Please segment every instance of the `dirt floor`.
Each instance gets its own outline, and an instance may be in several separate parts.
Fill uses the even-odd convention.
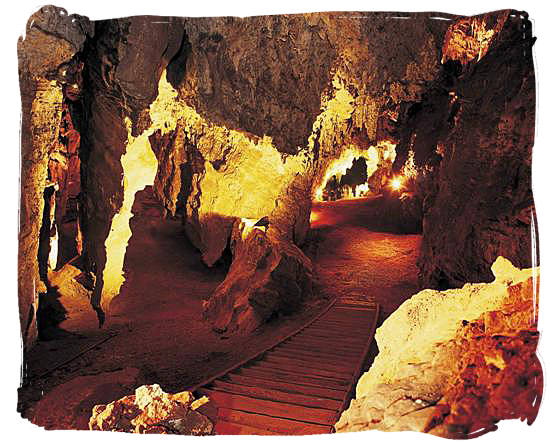
[[[408,298],[418,291],[416,262],[420,246],[421,235],[399,234],[400,221],[390,219],[386,207],[386,203],[382,197],[375,197],[331,202],[315,203],[312,208],[310,237],[307,251],[315,263],[319,289],[323,294],[332,296],[365,298],[379,303],[381,308],[381,316],[383,320]]]
[[[406,299],[417,291],[415,262],[420,241],[420,235],[402,235],[380,231],[380,200],[364,199],[315,204],[312,213],[312,228],[305,249],[313,260],[318,274],[316,285],[320,297],[311,301],[296,315],[277,319],[247,337],[224,337],[214,333],[202,318],[202,302],[208,298],[227,273],[228,263],[208,268],[200,262],[200,254],[186,239],[180,219],[162,219],[160,206],[153,198],[150,189],[137,194],[131,221],[132,236],[127,249],[124,268],[126,280],[118,297],[114,300],[103,328],[98,328],[97,320],[84,295],[76,299],[60,284],[60,304],[69,307],[64,319],[57,325],[57,333],[38,343],[26,357],[28,382],[20,391],[20,411],[35,423],[48,428],[86,428],[93,404],[109,402],[131,393],[138,385],[157,383],[167,392],[182,391],[275,343],[311,318],[333,297],[357,297],[375,300],[381,304],[383,318],[392,312]]]

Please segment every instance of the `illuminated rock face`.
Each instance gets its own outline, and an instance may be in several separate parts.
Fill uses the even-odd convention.
[[[506,418],[525,417],[533,421],[538,409],[537,399],[542,393],[542,372],[535,354],[537,338],[536,327],[539,268],[519,270],[500,256],[492,266],[495,278],[492,283],[468,284],[462,288],[441,292],[430,290],[421,291],[399,307],[376,332],[376,341],[380,351],[369,371],[362,376],[356,388],[356,398],[342,416],[336,426],[338,431],[353,431],[369,429],[426,431],[449,437],[458,437],[491,425],[495,421]],[[478,372],[478,378],[473,378],[475,388],[465,388],[464,381],[472,367]],[[462,427],[452,414],[463,406],[461,414]],[[523,374],[529,380],[518,385],[518,376]],[[505,349],[516,349],[514,353],[508,355]],[[512,398],[516,399],[515,405],[509,403]]]
[[[403,203],[416,230],[423,215],[424,244],[419,266],[425,286],[452,286],[490,278],[489,267],[499,253],[508,256],[515,264],[529,265],[532,197],[529,186],[534,91],[531,61],[522,59],[524,46],[516,44],[524,19],[507,11],[474,19],[435,20],[422,13],[410,20],[392,19],[380,13],[325,13],[260,17],[157,20],[153,17],[136,17],[87,23],[75,28],[70,20],[35,17],[35,22],[56,32],[31,31],[21,51],[23,72],[56,70],[61,62],[44,58],[43,47],[54,45],[56,57],[64,62],[78,51],[85,66],[81,125],[84,258],[89,271],[97,275],[91,304],[105,310],[124,282],[123,266],[134,194],[148,184],[169,213],[183,208],[187,236],[201,252],[203,263],[211,267],[232,241],[234,266],[206,308],[209,318],[220,315],[219,330],[251,329],[269,316],[267,305],[276,310],[286,306],[281,274],[295,280],[299,300],[309,294],[309,264],[296,248],[306,239],[312,200],[336,164],[352,151],[373,153],[377,147],[378,165],[370,155],[368,188],[377,191],[383,187],[392,161],[394,172],[415,164],[424,183],[417,198]],[[22,198],[32,214],[40,213],[38,181],[43,180],[44,165],[32,159]],[[265,238],[237,235],[241,221],[265,218],[270,222]],[[21,257],[23,302],[22,321],[29,311],[33,264]],[[36,124],[29,121],[38,83],[25,78],[30,93],[24,96],[24,135],[31,126],[42,127],[38,112]],[[263,257],[271,248],[274,252],[268,274],[256,263],[245,263],[245,256]],[[242,288],[240,275],[258,276],[271,289],[259,297],[260,288],[254,281]],[[34,257],[32,241],[22,236],[21,253]],[[41,156],[48,141],[46,136],[32,146]],[[57,82],[46,86],[45,96],[55,96]],[[38,231],[27,215],[28,232]],[[305,279],[299,279],[293,270],[303,268]],[[66,32],[67,38],[51,39]],[[254,252],[261,242],[263,253]]]
[[[190,392],[185,391],[175,394],[169,394],[164,392],[159,385],[143,385],[136,389],[135,395],[127,396],[106,405],[95,405],[89,423],[89,430],[97,430],[149,434],[207,435],[212,433],[213,426],[209,419],[195,410],[203,404],[205,399],[195,400]]]
[[[493,40],[501,30],[507,18],[508,12],[504,11],[499,14],[490,15],[488,14],[477,17],[469,18],[458,20],[449,27],[444,40],[442,64],[449,60],[455,60],[460,62],[464,66],[471,62],[478,62],[485,56]]]
[[[226,279],[215,291],[212,297],[205,305],[205,314],[218,332],[249,332],[267,320],[275,313],[293,313],[303,300],[311,296],[312,290],[312,266],[310,261],[296,245],[279,237],[275,229],[271,227],[255,227],[252,221],[235,222],[231,239],[232,252],[234,259]]]
[[[91,302],[96,309],[107,309],[110,301],[116,295],[123,281],[122,266],[127,242],[131,234],[127,223],[131,215],[131,207],[135,193],[147,184],[154,184],[156,160],[150,147],[148,138],[159,125],[153,105],[158,94],[158,82],[163,69],[176,52],[181,41],[182,29],[177,23],[159,27],[146,16],[102,22],[96,25],[96,39],[92,49],[85,53],[85,63],[88,68],[83,103],[87,117],[84,128],[82,143],[86,150],[82,160],[85,173],[81,180],[85,196],[84,204],[87,222],[84,228],[85,246],[85,256],[90,270],[96,273],[96,283]],[[156,39],[150,41],[143,37],[154,34]],[[140,167],[145,167],[145,180],[141,175]],[[147,128],[151,132],[143,134]]]
[[[58,140],[64,99],[61,82],[50,79],[57,77],[60,67],[69,62],[76,53],[81,50],[88,33],[93,33],[93,28],[86,18],[69,16],[64,10],[50,6],[43,8],[29,18],[26,30],[26,38],[18,40],[19,75],[22,103],[21,150],[21,187],[18,265],[19,310],[23,341],[25,346],[33,342],[37,335],[35,315],[38,301],[38,293],[46,290],[40,278],[37,259],[44,201],[43,195],[47,179],[49,158],[61,148]]]

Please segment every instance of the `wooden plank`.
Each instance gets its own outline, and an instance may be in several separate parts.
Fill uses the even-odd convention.
[[[339,365],[335,363],[332,364],[326,361],[304,360],[296,359],[289,356],[272,355],[271,353],[262,360],[262,363],[268,363],[272,365],[278,365],[282,368],[292,368],[296,367],[301,368],[310,369],[314,368],[316,370],[323,371],[337,375],[337,378],[342,378],[349,379],[349,377],[353,375],[353,369],[350,370],[349,366],[345,365]],[[320,372],[314,372],[316,373],[320,375]]]
[[[335,327],[331,325],[324,324],[312,325],[304,331],[320,331],[329,332],[333,334],[339,334],[344,335],[353,334],[358,328],[365,327],[363,324],[357,325],[349,325],[341,327]]]
[[[352,311],[357,311],[358,313],[367,312],[374,312],[374,309],[369,308],[365,308],[353,306],[346,306],[336,305],[330,310],[333,311],[347,311],[345,312]]]
[[[362,341],[361,337],[357,337],[353,338],[349,337],[350,341],[346,338],[344,339],[340,337],[333,336],[325,337],[321,336],[317,336],[313,334],[298,334],[289,339],[290,342],[302,341],[307,340],[311,342],[319,342],[325,344],[334,343],[332,344],[346,343],[350,342],[351,343],[356,343]]]
[[[346,336],[342,336],[328,332],[323,333],[323,332],[310,331],[295,335],[289,340],[303,339],[318,340],[326,342],[330,342],[353,343],[360,342],[364,341],[363,335],[369,332],[366,328],[362,328]]]
[[[201,386],[206,385],[232,371],[238,368],[247,362],[260,356],[267,351],[277,346],[281,343],[307,327],[316,321],[329,310],[337,300],[336,298],[329,302],[327,306],[323,309],[310,320],[306,322],[306,323],[284,337],[278,342],[267,347],[248,358],[244,359],[237,363],[221,371],[189,388],[184,389],[193,392]]]
[[[362,321],[366,317],[372,312],[369,310],[364,312],[367,314],[361,313],[358,314],[353,312],[344,310],[339,311],[333,310],[335,311],[330,312],[324,317],[319,320],[322,321],[340,321],[354,323]]]
[[[358,335],[353,339],[349,337],[343,337],[327,336],[310,334],[298,335],[294,337],[290,340],[294,342],[314,343],[321,343],[331,347],[341,347],[353,349],[362,348],[365,342],[364,333],[359,334],[355,334]]]
[[[321,364],[322,367],[337,369],[346,369],[349,365],[357,360],[357,356],[354,353],[346,354],[327,352],[321,352],[315,349],[297,349],[290,346],[284,346],[279,349],[275,349],[269,352],[266,356],[270,356],[317,363]]]
[[[215,425],[214,431],[216,435],[280,435],[280,433],[271,431],[266,429],[258,429],[258,428],[246,425],[247,424],[234,423],[219,419]]]
[[[324,434],[332,432],[332,426],[307,423],[299,421],[280,418],[242,411],[240,411],[224,408],[220,408],[218,414],[219,418],[225,421],[234,423],[245,424],[249,426],[254,425],[254,427],[265,429],[271,432],[279,434],[300,435],[305,435]]]
[[[328,315],[318,320],[321,322],[349,324],[356,324],[361,322],[371,317],[371,311],[367,311],[366,310],[367,314],[354,314],[347,312],[341,311],[343,312],[335,312],[327,314]]]
[[[366,344],[358,362],[357,366],[352,379],[350,382],[345,401],[342,404],[338,412],[338,418],[344,410],[348,405],[353,395],[354,388],[358,381],[362,373],[363,369],[363,364],[370,350],[376,329],[380,310],[380,306],[377,304],[375,313],[372,318],[371,330]]]
[[[321,320],[326,318],[335,317],[341,318],[342,317],[346,317],[352,319],[359,319],[364,317],[376,311],[372,309],[354,308],[345,308],[341,307],[339,308],[333,306],[330,310],[321,317],[320,318]]]
[[[329,340],[321,338],[293,337],[289,342],[295,344],[307,345],[311,346],[313,349],[317,348],[321,349],[326,348],[331,348],[348,351],[352,353],[361,351],[365,343],[361,341],[351,343],[347,343],[342,340]]]
[[[352,328],[364,326],[367,322],[364,318],[355,320],[351,319],[339,318],[332,317],[334,318],[329,318],[321,320],[314,326],[320,326],[330,328]]]
[[[272,355],[306,361],[317,362],[328,362],[337,361],[344,365],[353,365],[353,368],[358,358],[357,354],[349,355],[335,354],[327,352],[321,352],[305,348],[303,349],[296,349],[286,345],[285,347],[277,348],[269,353]]]
[[[359,323],[351,324],[348,322],[341,324],[330,324],[326,322],[319,322],[318,324],[312,325],[302,332],[309,331],[323,331],[330,332],[335,334],[339,333],[343,335],[346,334],[353,334],[356,330],[361,329],[366,329],[370,323],[370,321],[362,321]]]
[[[336,390],[346,391],[347,384],[340,382],[300,375],[301,374],[294,374],[282,371],[278,371],[252,368],[243,368],[239,370],[239,374],[246,376],[250,375],[250,376],[258,378],[265,378],[273,380],[298,384],[309,386],[325,387]]]
[[[334,410],[323,409],[319,408],[312,408],[304,406],[261,399],[204,388],[199,388],[201,393],[208,396],[210,400],[219,407],[267,415],[274,417],[284,418],[298,420],[316,424],[333,425],[337,418]]]
[[[326,339],[335,340],[346,343],[351,343],[358,342],[364,340],[362,336],[368,334],[369,331],[365,328],[358,329],[351,331],[346,334],[338,333],[333,333],[332,331],[322,330],[311,330],[295,336],[295,338],[304,337],[315,339]]]
[[[294,338],[300,338],[319,339],[323,340],[327,339],[347,343],[352,343],[363,342],[364,340],[358,330],[354,335],[348,334],[350,335],[332,334],[329,330],[328,332],[316,331],[308,330],[294,336]]]
[[[316,355],[324,355],[322,354],[353,358],[355,355],[356,349],[347,349],[336,345],[330,344],[325,341],[317,341],[317,345],[312,345],[310,341],[305,342],[301,342],[297,340],[290,339],[273,350],[287,349],[291,349],[295,348],[313,353]]]
[[[351,365],[340,360],[333,360],[325,358],[317,359],[300,356],[296,356],[288,354],[279,354],[272,351],[265,357],[265,361],[270,361],[283,364],[294,364],[307,367],[314,366],[321,369],[332,370],[338,373],[345,374],[351,376],[356,365]]]
[[[290,342],[280,349],[291,351],[302,352],[307,352],[315,354],[320,356],[324,355],[331,356],[335,358],[341,357],[341,358],[349,360],[354,360],[358,357],[357,350],[349,350],[340,348],[332,350],[330,346],[325,345],[321,346],[319,345],[313,346],[309,343],[298,343]]]
[[[357,303],[348,302],[344,303],[335,303],[334,307],[343,308],[358,308],[370,310],[375,310],[375,304],[363,303]]]
[[[254,386],[245,386],[220,380],[216,380],[215,382],[207,386],[215,390],[244,395],[262,399],[295,404],[308,407],[319,408],[334,410],[338,410],[341,404],[341,401],[297,393],[291,393],[270,388],[266,388]]]
[[[265,359],[253,365],[254,368],[270,370],[283,371],[299,374],[306,376],[311,376],[323,378],[330,380],[339,381],[344,383],[348,382],[352,374],[347,375],[345,374],[339,374],[333,371],[329,370],[320,369],[312,365],[309,367],[297,364],[281,364],[277,362],[267,361]]]
[[[238,375],[233,373],[225,376],[219,381],[226,381],[235,384],[252,387],[260,387],[268,389],[275,389],[286,392],[292,393],[296,393],[342,401],[344,400],[344,392],[341,390],[336,390],[325,387],[321,387],[309,385],[294,384],[286,381],[280,381],[269,379]]]

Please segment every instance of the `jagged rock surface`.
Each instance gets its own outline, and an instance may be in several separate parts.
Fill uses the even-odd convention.
[[[310,261],[297,246],[290,242],[278,238],[274,228],[260,228],[236,222],[233,229],[231,246],[234,258],[227,276],[223,283],[217,288],[212,297],[205,305],[205,315],[219,332],[233,332],[237,330],[244,333],[250,332],[268,319],[275,313],[293,313],[302,302],[312,295],[312,266]]]
[[[529,22],[524,14],[505,12],[459,21],[460,26],[451,26],[447,33],[443,57],[449,65],[453,60],[458,73],[449,92],[453,94],[448,107],[437,112],[446,120],[437,125],[444,130],[430,137],[416,137],[414,150],[432,149],[427,161],[434,168],[431,173],[433,182],[424,199],[423,243],[419,264],[422,285],[429,287],[458,287],[467,282],[491,281],[490,265],[500,255],[504,255],[519,267],[535,266],[532,257],[532,232],[535,228],[535,215],[531,184],[531,164],[535,122],[535,83],[531,52],[532,39]],[[478,37],[481,29],[492,37],[479,40],[476,57],[455,42],[462,41],[471,51],[471,45],[460,39]],[[465,37],[463,33],[465,21],[473,35]],[[424,113],[434,113],[427,105]]]
[[[96,306],[100,305],[104,282],[103,272],[107,259],[105,243],[110,231],[112,220],[123,204],[123,171],[120,158],[126,151],[129,135],[125,119],[130,119],[132,136],[138,136],[150,123],[146,110],[158,93],[158,83],[161,72],[178,49],[183,31],[177,22],[159,26],[149,17],[144,16],[97,22],[95,37],[86,53],[85,63],[87,67],[85,79],[86,87],[83,99],[86,117],[83,130],[83,148],[82,157],[84,174],[82,178],[82,185],[86,196],[84,204],[87,217],[84,235],[86,240],[85,251],[89,269],[96,272],[96,283],[91,303]]]
[[[530,48],[530,24],[526,17],[510,10],[472,18],[445,16],[451,21],[435,20],[428,14],[408,14],[410,21],[390,17],[385,13],[323,13],[241,18],[188,18],[161,20],[149,16],[90,22],[77,16],[50,17],[41,11],[20,50],[22,72],[34,71],[56,77],[56,68],[79,52],[85,65],[82,98],[81,142],[84,252],[88,269],[97,275],[91,304],[100,305],[104,283],[102,274],[108,259],[105,243],[125,196],[121,159],[130,143],[145,132],[159,164],[153,190],[168,212],[185,209],[187,235],[201,251],[204,263],[211,266],[220,258],[240,220],[268,218],[270,239],[290,251],[303,242],[308,228],[312,195],[331,161],[351,146],[366,147],[384,140],[397,143],[394,171],[402,167],[411,148],[418,166],[431,176],[421,196],[424,240],[419,266],[425,286],[459,286],[466,281],[483,281],[490,278],[489,266],[502,253],[518,265],[531,266],[530,230],[533,210],[530,186],[530,154],[534,121],[534,81]],[[28,221],[41,212],[37,198],[45,171],[39,160],[31,160],[31,168],[23,164],[22,225],[20,256],[21,319],[24,326],[30,311],[34,265],[23,257],[33,257],[37,227]],[[34,83],[23,74],[23,146],[23,156],[41,157],[49,140],[28,141],[31,127],[41,128],[41,122],[31,123],[31,103],[40,87],[53,97],[59,84]],[[413,229],[418,229],[418,200],[403,202]],[[245,325],[234,308],[212,299],[212,306],[225,306],[236,324]],[[51,129],[33,132],[35,138],[55,133]],[[54,48],[52,57],[45,58],[42,48]],[[224,298],[229,284],[214,296]],[[163,71],[171,88],[161,84]],[[159,109],[148,108],[159,99]],[[265,312],[249,318],[267,318]],[[257,291],[247,286],[242,294]]]
[[[463,288],[445,291],[424,290],[410,298],[394,312],[376,332],[376,341],[380,351],[369,371],[361,377],[356,390],[356,398],[342,415],[335,428],[340,432],[373,429],[390,431],[409,430],[428,432],[449,437],[464,437],[473,432],[491,428],[497,420],[520,417],[532,421],[536,415],[542,392],[542,371],[535,353],[537,340],[536,325],[538,269],[518,269],[501,257],[493,265],[494,283],[467,284]],[[521,373],[526,378],[521,382]]]
[[[95,405],[89,423],[89,430],[113,431],[146,434],[165,434],[206,435],[211,434],[213,430],[213,425],[206,417],[195,410],[204,403],[204,399],[195,400],[192,394],[186,391],[175,394],[165,393],[158,385],[144,385],[137,388],[134,395],[127,396],[106,405]]]
[[[48,6],[42,8],[30,17],[27,24],[25,38],[19,38],[18,45],[19,75],[22,106],[21,147],[21,180],[20,223],[18,261],[19,268],[18,277],[20,321],[24,347],[30,344],[37,338],[36,315],[39,291],[45,293],[45,282],[41,282],[38,266],[39,233],[41,228],[44,203],[43,195],[48,173],[48,163],[51,155],[60,149],[59,134],[64,96],[59,71],[70,62],[77,52],[81,51],[88,35],[93,33],[93,26],[86,18],[75,15],[69,16],[64,9]]]

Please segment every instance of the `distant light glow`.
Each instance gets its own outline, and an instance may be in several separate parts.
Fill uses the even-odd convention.
[[[48,262],[51,269],[55,270],[57,266],[58,250],[58,233],[56,228],[55,236],[50,237],[50,250],[48,258]]]
[[[393,190],[396,191],[400,190],[402,183],[401,178],[397,177],[391,180],[390,185]]]
[[[367,176],[370,176],[378,169],[381,157],[388,161],[393,162],[396,156],[395,149],[395,144],[388,141],[384,140],[368,148],[360,148],[352,146],[344,150],[339,157],[331,161],[325,171],[322,181],[315,191],[314,198],[317,201],[323,201],[323,191],[332,176],[336,176],[338,180],[352,167],[353,161],[361,157],[365,158],[367,165]],[[365,196],[368,192],[368,184],[364,183],[356,192],[355,197]],[[355,195],[348,195],[348,198],[353,198]]]
[[[313,223],[319,219],[319,213],[316,211],[312,210],[310,214],[310,223]]]

